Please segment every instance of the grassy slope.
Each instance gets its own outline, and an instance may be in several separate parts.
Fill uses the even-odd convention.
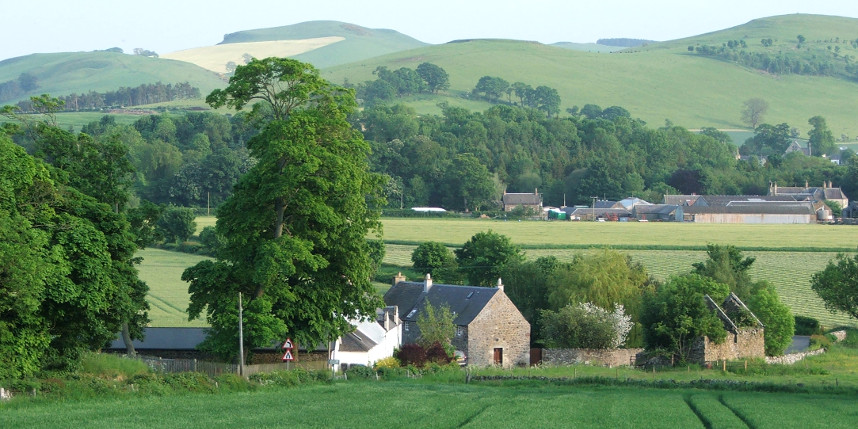
[[[313,21],[288,26],[244,31],[226,35],[222,44],[279,40],[294,40],[321,37],[336,36],[344,37],[345,40],[293,57],[299,60],[312,63],[318,68],[322,68],[359,61],[374,57],[427,45],[410,37],[392,30],[384,29],[370,29],[351,24],[334,21]]]
[[[483,75],[499,76],[511,82],[520,81],[534,86],[547,85],[558,89],[563,100],[561,109],[592,103],[605,107],[618,104],[654,126],[660,126],[666,119],[690,128],[709,126],[721,128],[745,128],[739,118],[743,102],[752,97],[761,97],[769,102],[770,108],[765,120],[770,123],[786,122],[804,131],[808,129],[807,119],[818,114],[823,115],[836,137],[843,133],[854,137],[858,128],[852,117],[854,94],[858,92],[858,83],[835,78],[804,76],[773,76],[721,61],[689,54],[686,46],[697,43],[720,43],[741,38],[746,27],[741,26],[727,31],[610,54],[582,52],[529,42],[494,40],[477,40],[420,48],[325,70],[324,76],[335,83],[365,81],[373,78],[372,71],[380,64],[392,69],[403,67],[413,68],[425,61],[438,64],[450,74],[451,86],[447,99],[455,100],[465,96]],[[803,34],[810,40],[849,36],[858,33],[858,19],[791,15],[748,23],[748,44],[752,47],[765,35],[778,39],[776,47],[788,45],[785,34]],[[436,102],[444,101],[446,97],[437,97],[435,103],[423,102],[424,112],[437,112]],[[850,45],[840,43],[844,54],[858,55]]]
[[[151,320],[150,326],[159,327],[183,327],[208,326],[204,320],[196,320],[189,323],[186,311],[189,304],[188,283],[181,281],[181,275],[185,268],[189,267],[206,258],[201,256],[169,251],[158,249],[147,249],[138,252],[136,256],[143,257],[143,261],[139,267],[140,278],[148,284],[150,290],[146,298],[150,305],[149,315]]]
[[[224,85],[223,81],[214,73],[186,62],[107,52],[36,54],[5,60],[0,63],[0,82],[17,79],[20,74],[26,72],[33,74],[38,78],[39,87],[32,95],[47,93],[56,96],[60,96],[78,93],[115,91],[121,87],[135,87],[145,83],[155,83],[159,81],[167,84],[187,81],[200,88],[201,93],[205,94]]]

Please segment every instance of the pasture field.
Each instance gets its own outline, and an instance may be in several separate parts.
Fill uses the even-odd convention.
[[[188,283],[181,281],[181,275],[185,268],[189,267],[206,258],[202,256],[156,249],[144,249],[135,255],[143,257],[143,261],[138,268],[140,277],[150,287],[147,299],[150,305],[149,315],[151,320],[150,326],[157,327],[197,327],[208,326],[204,320],[195,320],[189,323],[186,311],[189,304]]]
[[[802,428],[823,424],[830,428],[852,428],[858,421],[853,398],[845,395],[774,393],[584,386],[545,384],[497,385],[479,382],[470,384],[409,381],[368,381],[301,386],[296,388],[262,389],[254,392],[97,400],[14,403],[0,407],[0,423],[5,428],[32,427],[34,421],[41,427],[142,428],[274,427],[286,424],[291,427],[322,428],[413,427],[427,428],[568,427],[594,428],[679,427],[685,428],[706,427]]]

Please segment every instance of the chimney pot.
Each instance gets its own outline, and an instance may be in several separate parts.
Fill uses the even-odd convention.
[[[424,286],[424,293],[428,293],[432,286],[432,281],[430,273],[427,273],[425,277]]]

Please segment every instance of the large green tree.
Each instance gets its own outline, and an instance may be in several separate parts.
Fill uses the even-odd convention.
[[[136,275],[129,263],[116,258],[135,248],[133,238],[127,233],[127,222],[110,207],[62,183],[63,173],[28,155],[0,133],[0,213],[0,301],[0,362],[0,378],[30,375],[40,368],[66,368],[74,366],[82,351],[99,349],[119,332],[121,325],[140,313],[133,287],[138,286],[130,282]]]
[[[704,335],[716,343],[723,342],[726,337],[726,332],[720,319],[709,309],[704,300],[704,295],[708,295],[717,302],[721,302],[729,293],[728,287],[709,278],[693,274],[671,278],[654,293],[645,295],[644,309],[641,321],[644,328],[644,339],[647,349],[661,349],[672,353],[682,361],[687,360],[693,341],[697,338]]]
[[[835,144],[835,140],[832,132],[827,125],[825,118],[821,116],[814,116],[807,121],[813,127],[809,132],[809,139],[808,143],[814,156],[831,155],[836,148]]]
[[[858,320],[858,255],[851,257],[840,253],[835,260],[829,262],[823,270],[812,275],[811,282],[811,287],[823,300],[826,308],[833,312],[841,311]]]
[[[431,63],[425,62],[417,66],[416,71],[419,76],[426,82],[429,91],[436,93],[441,90],[445,90],[449,88],[449,77],[446,71],[441,67]]]
[[[327,83],[313,66],[287,58],[252,59],[246,66],[238,66],[226,89],[212,91],[206,101],[214,107],[228,106],[239,110],[250,104],[252,115],[263,129],[248,142],[248,150],[257,163],[238,182],[231,197],[221,206],[216,227],[224,241],[214,261],[205,261],[185,270],[182,279],[190,282],[189,318],[205,316],[212,327],[204,346],[224,356],[234,356],[238,332],[237,305],[239,291],[244,297],[245,343],[250,347],[267,346],[288,336],[303,344],[315,344],[344,334],[352,328],[347,320],[373,314],[379,301],[370,281],[372,267],[366,235],[379,227],[378,212],[381,178],[368,171],[369,147],[360,134],[352,128],[346,118],[356,107],[353,92]]]
[[[509,264],[521,263],[525,258],[520,248],[512,243],[507,236],[489,230],[480,232],[471,237],[461,248],[455,250],[456,259],[460,271],[464,274],[471,285],[486,286],[491,286],[496,284],[504,267]]]

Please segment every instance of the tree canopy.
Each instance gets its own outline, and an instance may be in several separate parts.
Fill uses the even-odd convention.
[[[840,253],[835,260],[829,262],[823,270],[813,274],[811,281],[811,287],[823,300],[826,308],[833,312],[841,311],[858,320],[858,255],[851,257]]]
[[[314,344],[337,337],[351,329],[348,320],[373,314],[379,301],[370,282],[372,263],[366,235],[379,227],[377,206],[381,189],[381,177],[368,171],[369,146],[345,119],[355,108],[354,92],[333,85],[323,80],[313,66],[289,59],[267,58],[239,66],[226,89],[213,91],[206,100],[214,107],[226,105],[238,110],[255,101],[251,110],[263,129],[248,141],[248,150],[257,163],[239,180],[232,195],[219,210],[216,232],[224,239],[215,261],[204,261],[184,271],[183,279],[190,282],[189,318],[205,317],[213,326],[204,345],[221,355],[234,356],[237,337],[237,304],[239,291],[245,296],[245,338],[248,348],[265,346],[289,336],[304,344]]]

